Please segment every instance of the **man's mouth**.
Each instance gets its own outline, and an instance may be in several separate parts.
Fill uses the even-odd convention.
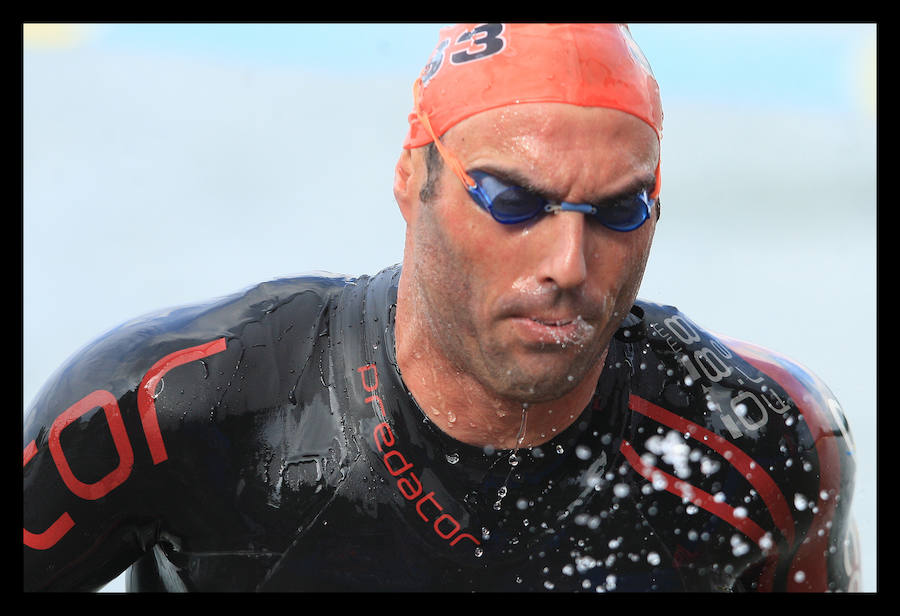
[[[594,328],[580,316],[570,317],[542,316],[528,316],[526,317],[516,317],[512,319],[521,337],[527,341],[548,344],[563,345],[574,344],[586,340]]]

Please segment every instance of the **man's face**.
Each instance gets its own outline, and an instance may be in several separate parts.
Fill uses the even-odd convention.
[[[462,184],[445,163],[432,201],[417,204],[415,216],[408,217],[408,242],[403,276],[410,275],[421,322],[434,350],[444,355],[454,368],[475,378],[490,394],[519,402],[551,401],[572,390],[595,366],[636,296],[645,267],[655,227],[656,211],[642,227],[630,232],[615,232],[578,212],[560,212],[515,225],[501,225],[471,199]],[[453,150],[467,170],[479,169],[521,185],[526,184],[553,200],[595,204],[608,198],[653,187],[659,146],[655,132],[639,119],[615,110],[556,104],[525,104],[477,114],[457,125],[444,136],[443,143]]]

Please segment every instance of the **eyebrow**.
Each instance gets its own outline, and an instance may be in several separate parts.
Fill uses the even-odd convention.
[[[555,198],[553,191],[538,185],[529,177],[514,169],[497,168],[492,165],[477,166],[477,169],[494,176],[507,184],[514,185],[541,196],[552,203],[558,203],[563,200]],[[644,190],[649,194],[654,188],[656,179],[654,173],[644,177],[639,177],[615,193],[579,203],[596,206],[601,206],[632,196]]]

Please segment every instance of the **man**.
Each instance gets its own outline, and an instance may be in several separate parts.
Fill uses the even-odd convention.
[[[41,390],[25,423],[23,470],[25,479],[24,546],[26,589],[97,589],[129,566],[129,587],[134,590],[381,591],[572,591],[853,590],[857,558],[849,511],[854,469],[849,430],[829,390],[813,376],[771,352],[711,334],[673,307],[635,300],[660,212],[662,107],[650,68],[624,26],[485,24],[446,28],[416,85],[409,133],[395,171],[394,192],[407,227],[403,264],[360,279],[313,277],[272,281],[216,302],[179,309],[123,325],[78,354]]]

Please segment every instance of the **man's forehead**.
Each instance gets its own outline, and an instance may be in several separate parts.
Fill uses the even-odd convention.
[[[653,177],[659,157],[659,140],[654,130],[643,121],[627,113],[607,108],[592,108],[556,103],[534,103],[507,106],[477,114],[463,121],[448,131],[443,139],[461,158],[465,166],[471,168],[487,165],[497,170],[507,166],[511,174],[522,174],[539,182],[539,177],[565,167],[569,173],[577,173],[579,166],[594,174],[601,167],[615,177],[626,173]]]

